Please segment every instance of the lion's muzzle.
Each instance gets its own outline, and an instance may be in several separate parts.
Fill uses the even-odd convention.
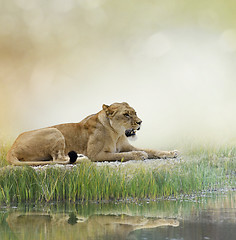
[[[125,132],[126,137],[128,137],[135,136],[137,131],[140,130],[140,126],[139,128],[135,130],[136,129],[131,128],[133,129],[127,129]]]

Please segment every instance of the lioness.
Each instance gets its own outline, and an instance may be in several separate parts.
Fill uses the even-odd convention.
[[[142,160],[149,158],[156,158],[177,157],[177,151],[159,151],[138,149],[129,144],[127,138],[136,134],[136,131],[140,129],[142,121],[137,115],[134,109],[127,104],[129,103],[114,103],[109,106],[104,104],[101,111],[87,117],[79,123],[70,123],[57,125],[50,127],[31,131],[20,134],[7,154],[7,159],[10,164],[17,165],[42,165],[54,163],[66,164],[75,162],[79,162],[76,153],[80,153],[86,156],[93,161]]]

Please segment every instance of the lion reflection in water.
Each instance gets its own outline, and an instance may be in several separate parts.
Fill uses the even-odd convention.
[[[9,226],[14,233],[18,233],[20,232],[29,239],[33,239],[36,237],[36,233],[44,236],[43,239],[58,239],[56,240],[65,239],[81,239],[85,240],[92,239],[105,239],[108,237],[112,237],[112,239],[136,239],[132,234],[134,230],[153,228],[164,226],[172,226],[176,227],[179,226],[179,222],[174,219],[165,219],[150,217],[124,215],[126,214],[118,215],[94,215],[87,218],[80,217],[73,213],[69,214],[53,214],[31,213],[9,213],[7,220]]]

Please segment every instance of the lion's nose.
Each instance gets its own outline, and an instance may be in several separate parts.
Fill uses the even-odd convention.
[[[139,121],[135,122],[139,125],[141,125],[142,121],[141,120]]]

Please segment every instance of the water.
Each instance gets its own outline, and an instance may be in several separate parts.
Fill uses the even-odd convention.
[[[8,239],[41,240],[45,239],[49,240],[53,239],[62,240],[92,240],[96,239],[107,240],[120,240],[124,239],[131,240],[161,239],[184,240],[212,239],[217,240],[234,240],[236,235],[236,192],[229,192],[225,194],[210,194],[200,197],[190,197],[180,200],[166,200],[134,202],[125,203],[121,202],[78,204],[57,204],[12,206],[10,207],[0,206],[0,240]]]

